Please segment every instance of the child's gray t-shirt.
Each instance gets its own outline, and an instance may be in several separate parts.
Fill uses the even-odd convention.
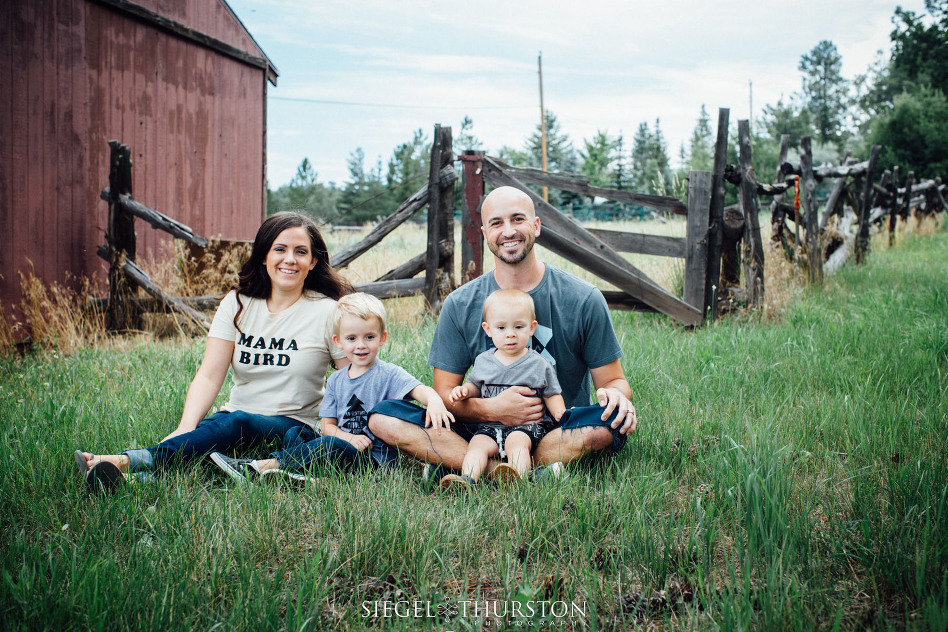
[[[320,417],[336,418],[340,429],[355,435],[362,434],[372,439],[372,457],[377,463],[383,464],[396,458],[396,453],[371,433],[367,426],[369,414],[378,403],[387,399],[406,399],[414,388],[420,385],[420,381],[398,366],[378,359],[369,370],[354,379],[348,376],[348,367],[336,371],[328,378],[325,392],[319,411]]]
[[[482,398],[494,397],[511,386],[524,386],[535,390],[538,397],[548,397],[562,392],[555,370],[552,364],[532,349],[528,349],[525,355],[508,365],[504,365],[495,357],[495,348],[478,354],[466,379],[480,389]],[[544,412],[544,421],[550,421],[549,413]]]

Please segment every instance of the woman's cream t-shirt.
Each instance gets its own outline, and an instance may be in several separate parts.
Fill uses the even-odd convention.
[[[229,411],[239,410],[251,413],[272,416],[279,415],[292,417],[314,428],[324,390],[325,376],[330,360],[345,357],[343,352],[332,343],[332,314],[336,301],[316,292],[308,291],[293,305],[278,313],[270,313],[265,300],[240,296],[243,309],[238,320],[240,331],[234,325],[234,317],[238,308],[236,292],[232,291],[222,300],[207,336],[235,342],[235,348],[231,364],[233,371],[233,385],[228,402],[221,409]]]

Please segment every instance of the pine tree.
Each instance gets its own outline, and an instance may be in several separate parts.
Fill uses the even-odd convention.
[[[838,144],[842,142],[846,116],[850,101],[849,94],[849,82],[841,75],[842,59],[835,46],[830,40],[823,40],[808,53],[802,56],[798,68],[803,74],[803,93],[806,106],[810,113],[818,138],[825,143],[833,142]]]

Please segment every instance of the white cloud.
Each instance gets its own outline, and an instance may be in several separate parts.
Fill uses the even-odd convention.
[[[676,0],[659,3],[636,0],[594,0],[581,3],[558,0],[483,0],[475,4],[409,0],[396,3],[380,0],[231,0],[230,4],[280,70],[279,87],[270,90],[268,148],[270,180],[274,185],[290,180],[303,156],[308,156],[323,180],[346,180],[346,156],[360,145],[373,165],[377,156],[386,161],[396,145],[409,139],[414,128],[429,133],[435,122],[458,125],[465,113],[474,118],[474,131],[491,150],[506,144],[521,147],[538,122],[536,54],[543,50],[544,99],[578,147],[599,128],[631,138],[640,122],[660,118],[671,156],[676,155],[679,142],[689,137],[703,103],[715,123],[717,107],[730,107],[732,121],[749,116],[749,81],[753,81],[754,110],[800,89],[799,58],[823,39],[833,40],[842,55],[847,77],[865,71],[878,49],[887,47],[896,2],[877,0],[801,0],[792,5],[774,0],[756,2]],[[898,3],[910,10],[924,11],[922,0]],[[342,103],[306,103],[283,101],[281,97]]]

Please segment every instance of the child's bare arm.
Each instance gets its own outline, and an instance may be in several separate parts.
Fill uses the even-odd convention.
[[[566,409],[564,400],[561,394],[556,394],[544,398],[547,409],[551,417],[558,422]]]
[[[338,420],[334,418],[323,417],[320,423],[320,431],[322,435],[336,437],[350,444],[358,450],[362,452],[371,447],[372,443],[371,439],[365,435],[356,435],[342,430],[338,425]]]
[[[481,393],[479,389],[473,384],[471,382],[467,382],[452,389],[449,399],[453,403],[466,399],[473,398],[479,398]]]
[[[410,392],[410,396],[417,401],[426,406],[426,412],[425,427],[446,428],[450,429],[450,424],[455,421],[453,414],[449,412],[441,398],[433,388],[419,384]]]

